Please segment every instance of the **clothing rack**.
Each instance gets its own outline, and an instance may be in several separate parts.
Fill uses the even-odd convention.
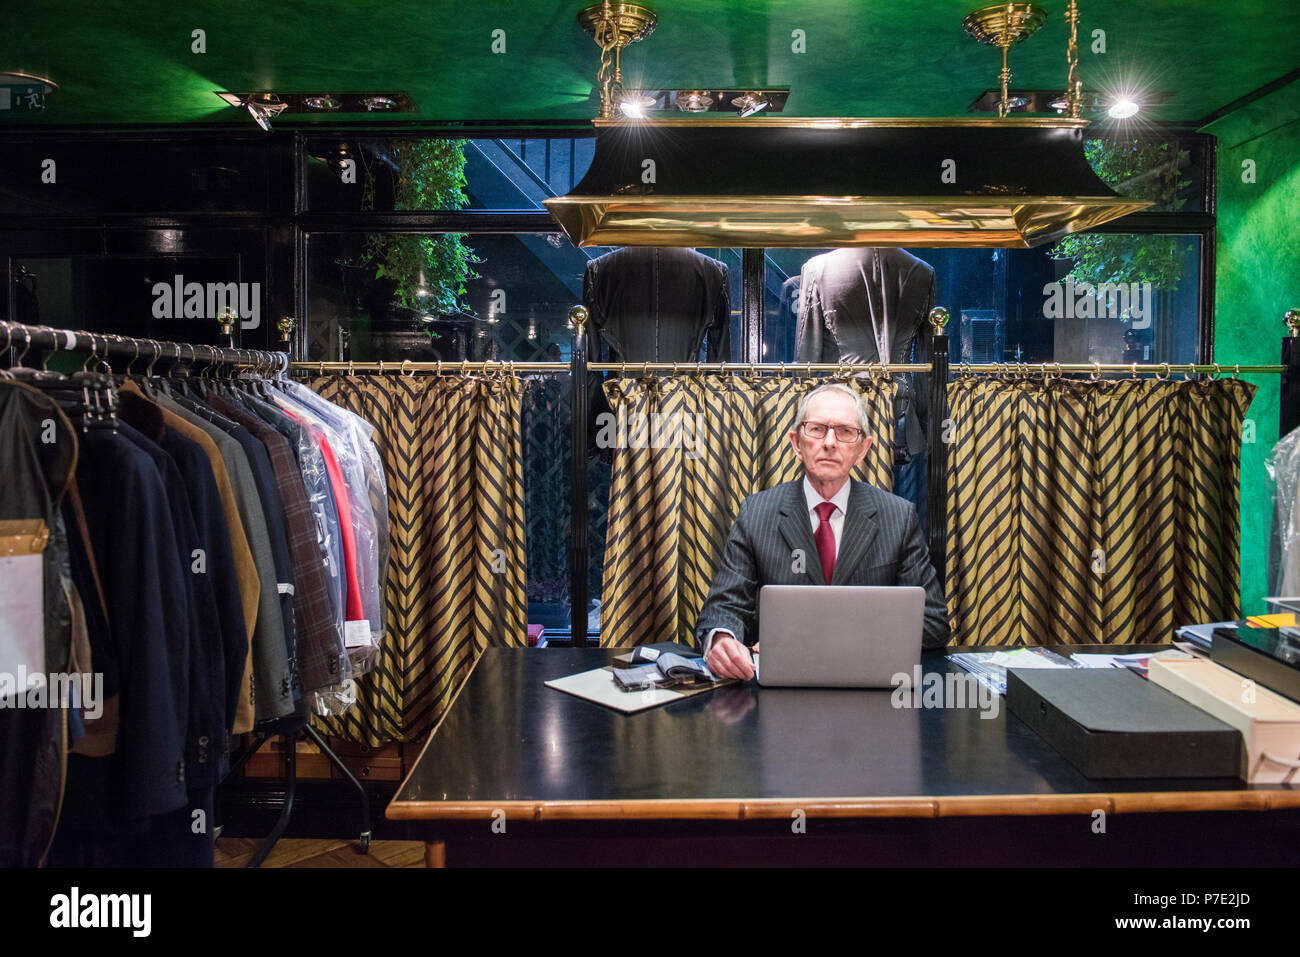
[[[171,361],[172,365],[202,363],[212,367],[225,366],[270,375],[284,374],[290,368],[290,361],[287,353],[145,339],[0,321],[0,331],[6,338],[0,353],[19,350],[5,365],[9,367],[20,365],[30,349],[55,352],[85,351],[90,353],[87,362],[115,357],[130,358],[127,369],[137,360],[148,360],[150,370],[159,359]],[[246,866],[252,868],[259,867],[285,832],[292,814],[296,787],[296,741],[299,729],[312,741],[359,794],[361,805],[361,827],[358,848],[363,854],[368,851],[372,833],[368,797],[364,788],[320,734],[307,723],[298,728],[285,728],[293,721],[291,716],[277,720],[276,730],[252,733],[256,739],[251,745],[231,755],[231,766],[224,780],[229,780],[267,740],[278,734],[285,754],[285,803],[271,831],[260,843]],[[219,801],[214,800],[214,809],[219,810]],[[221,828],[218,824],[214,832],[219,836]]]
[[[568,373],[571,377],[572,449],[585,449],[588,412],[587,375],[608,372],[636,375],[712,372],[754,375],[771,374],[890,375],[894,373],[931,373],[928,433],[928,544],[932,560],[942,580],[946,562],[946,538],[941,518],[947,495],[947,461],[941,426],[947,415],[946,386],[951,374],[1055,378],[1067,375],[1086,375],[1095,382],[1104,375],[1151,376],[1164,380],[1174,375],[1201,375],[1282,374],[1281,435],[1300,424],[1300,310],[1289,310],[1284,318],[1291,336],[1283,339],[1281,365],[1133,363],[949,363],[949,337],[943,333],[949,314],[942,306],[931,309],[930,363],[834,363],[600,362],[588,361],[587,309],[579,305],[568,310],[573,342],[570,362],[502,361],[292,362],[291,371],[308,374],[373,372],[412,375],[418,373]],[[587,631],[587,572],[589,560],[587,511],[588,491],[587,470],[582,456],[574,455],[571,469],[570,544],[571,643],[582,644]]]
[[[91,358],[126,357],[156,361],[160,359],[174,362],[201,363],[252,369],[265,369],[268,374],[287,371],[289,363],[288,353],[262,351],[126,337],[118,335],[0,322],[0,331],[6,336],[3,350],[18,349],[20,361],[29,349],[44,351],[86,351],[91,353]]]

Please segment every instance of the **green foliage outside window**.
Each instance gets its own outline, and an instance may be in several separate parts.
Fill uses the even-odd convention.
[[[1053,259],[1074,261],[1069,275],[1077,283],[1135,283],[1150,282],[1155,289],[1171,293],[1177,288],[1191,241],[1183,235],[1130,235],[1099,233],[1082,233],[1066,236],[1048,252]],[[1118,140],[1089,139],[1085,144],[1085,153],[1097,176],[1122,195],[1152,201],[1156,211],[1177,211],[1187,202],[1178,196],[1180,189],[1190,183],[1180,176],[1190,154],[1178,148],[1177,142],[1132,139]]]
[[[374,279],[389,278],[395,285],[393,296],[401,306],[416,313],[416,326],[435,336],[420,318],[474,313],[462,300],[468,280],[479,277],[472,267],[482,261],[460,234],[407,234],[373,233],[368,235],[361,261],[375,268]],[[464,208],[470,202],[465,192],[465,140],[429,139],[394,139],[389,150],[398,168],[394,185],[395,210],[452,210]],[[375,177],[367,163],[362,208],[369,211],[374,209]]]

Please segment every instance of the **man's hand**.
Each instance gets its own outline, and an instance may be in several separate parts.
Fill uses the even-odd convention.
[[[716,677],[749,680],[755,676],[751,654],[748,649],[728,633],[720,632],[714,638],[705,663]]]

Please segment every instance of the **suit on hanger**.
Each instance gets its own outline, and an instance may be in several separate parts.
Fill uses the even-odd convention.
[[[929,362],[928,316],[934,300],[934,268],[904,250],[895,248],[854,247],[835,250],[809,259],[802,269],[801,305],[796,334],[796,361],[827,362]],[[928,420],[928,377],[918,374],[901,378],[897,413],[902,421],[900,434],[895,441],[896,460],[905,461],[926,449],[925,431]]]
[[[687,362],[696,360],[707,336],[708,362],[729,360],[730,308],[728,266],[689,248],[623,247],[588,262],[584,275],[583,301],[590,313],[590,341],[594,350],[598,339],[610,346],[613,361]]]

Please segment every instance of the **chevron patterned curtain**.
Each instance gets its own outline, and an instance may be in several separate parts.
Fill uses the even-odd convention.
[[[1241,432],[1255,386],[1234,380],[1192,382],[963,377],[947,387],[953,438],[950,444],[946,591],[955,644],[1167,643],[1178,625],[1236,618],[1239,612],[1239,497]]]
[[[607,423],[597,442],[616,447],[608,511],[601,617],[601,645],[621,646],[674,640],[692,645],[696,617],[705,599],[730,528],[742,500],[753,493],[800,476],[802,469],[786,438],[804,394],[828,380],[809,377],[747,377],[722,375],[625,378],[606,381],[604,388],[616,421]],[[852,380],[864,399],[872,423],[879,423],[879,436],[852,477],[891,490],[894,382],[874,378]]]
[[[526,646],[526,620],[523,485],[520,435],[522,380],[517,377],[485,378],[479,375],[413,376],[333,376],[312,379],[307,385],[327,399],[360,415],[378,429],[375,439],[384,461],[388,486],[391,546],[386,595],[388,631],[373,670],[357,679],[357,705],[340,717],[313,718],[320,730],[373,746],[421,738],[438,722],[480,652],[488,645]]]

